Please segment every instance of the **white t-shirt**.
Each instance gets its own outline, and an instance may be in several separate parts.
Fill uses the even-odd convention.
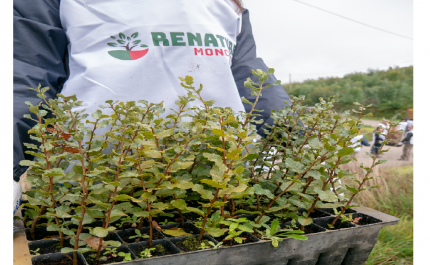
[[[136,101],[143,99],[153,103],[164,101],[165,115],[173,112],[169,108],[177,109],[175,102],[179,95],[186,95],[186,90],[181,87],[179,77],[192,76],[196,87],[203,83],[202,96],[204,100],[216,100],[215,106],[230,107],[237,111],[245,111],[230,68],[238,34],[241,29],[241,15],[236,12],[236,7],[231,0],[147,0],[143,1],[127,0],[105,0],[101,1],[79,0],[62,0],[60,4],[60,18],[70,42],[68,47],[70,74],[61,93],[67,96],[76,93],[78,100],[83,100],[83,106],[75,109],[77,111],[84,109],[90,114],[107,100]],[[194,105],[200,104],[197,100]]]
[[[401,130],[406,131],[408,123],[406,122],[398,122],[400,123],[396,126],[396,130]]]
[[[362,147],[361,141],[363,140],[363,135],[358,135],[350,140],[353,144],[352,143],[351,147],[354,148],[354,152],[356,153],[360,151],[361,151]]]

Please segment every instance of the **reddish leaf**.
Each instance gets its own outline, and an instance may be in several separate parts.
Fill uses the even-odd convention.
[[[69,147],[63,147],[64,151],[71,153],[79,153],[79,150],[75,148]]]
[[[62,138],[67,141],[71,136],[72,135],[68,133],[64,133],[64,131],[61,135]]]

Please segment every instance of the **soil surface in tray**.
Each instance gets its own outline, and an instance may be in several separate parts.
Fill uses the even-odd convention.
[[[130,239],[129,237],[137,235],[133,232],[132,234],[121,237],[121,239],[125,242],[129,243],[133,243],[145,241],[148,241],[148,238],[134,238]],[[153,236],[153,240],[161,239],[161,236],[155,231],[153,231],[152,236]],[[148,235],[149,237],[149,230],[148,233],[142,233],[142,235]],[[139,239],[138,240],[138,241],[135,240]]]
[[[312,218],[316,218],[328,216],[330,215],[322,211],[314,211],[310,213],[309,217]]]
[[[34,251],[38,248],[39,248],[38,254],[45,254],[61,252],[61,248],[59,242],[57,244],[47,247],[37,247],[33,246],[32,246],[28,248],[32,251]],[[66,241],[65,239],[63,247],[66,247],[73,248],[75,247],[70,244],[70,241]]]
[[[121,256],[113,257],[109,255],[108,257],[107,255],[107,259],[104,259],[104,257],[101,261],[100,259],[100,263],[97,263],[94,259],[87,257],[86,258],[88,265],[108,264],[122,262],[124,259],[125,258]]]
[[[44,259],[34,264],[37,265],[73,265],[73,263],[72,259],[68,258],[64,258],[64,259],[57,261],[51,261],[47,259]],[[79,262],[78,260],[78,265],[83,265]]]
[[[344,228],[347,228],[346,224],[341,223],[341,222],[342,221],[338,220],[333,227],[335,228],[329,228],[327,224],[325,228],[329,230],[336,230]],[[327,223],[331,225],[331,222]],[[350,224],[350,222],[346,222],[349,224]],[[345,227],[342,226],[345,225]]]
[[[181,241],[174,243],[180,250],[186,252],[202,250],[199,247],[202,245],[197,241],[198,240],[194,237],[190,237]],[[206,239],[202,240],[202,241],[206,246],[211,247],[208,240]],[[188,239],[188,241],[184,243],[187,239]],[[192,238],[191,241],[189,238]]]
[[[58,232],[52,232],[40,231],[42,232],[35,231],[34,236],[34,238],[35,239],[31,238],[31,233],[28,237],[29,240],[31,241],[36,240],[49,239],[53,239],[60,238]],[[52,234],[49,234],[50,233]]]
[[[161,252],[160,249],[161,248],[156,247],[159,245],[156,245],[154,246],[155,250],[151,251],[152,258],[153,257],[155,257],[169,255],[174,254],[171,252],[167,249],[163,247]],[[138,248],[135,253],[137,258],[142,258],[140,255],[141,252],[149,248],[148,246],[143,246],[139,248]]]
[[[241,234],[243,235],[239,236],[242,238],[243,242],[242,244],[241,244],[237,242],[232,238],[224,241],[225,237],[229,236],[228,235],[229,234],[224,235],[223,236],[214,238],[215,240],[219,242],[223,242],[224,243],[220,246],[229,246],[240,245],[250,243],[258,241],[249,236]]]
[[[354,224],[359,225],[365,225],[377,223],[377,222],[370,220],[367,218],[357,217],[360,218],[357,223],[357,221],[354,222]]]

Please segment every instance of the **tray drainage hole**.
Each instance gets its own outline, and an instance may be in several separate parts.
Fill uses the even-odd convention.
[[[327,261],[327,259],[330,255],[330,253],[328,252],[324,253],[321,253],[319,254],[317,263],[314,265],[323,265],[328,264]]]
[[[342,265],[347,265],[352,264],[349,262],[353,259],[354,251],[355,253],[355,248],[349,248],[341,264]]]
[[[285,264],[288,265],[294,265],[294,264],[298,262],[295,262],[299,259],[296,258],[294,259],[289,259],[287,263]]]

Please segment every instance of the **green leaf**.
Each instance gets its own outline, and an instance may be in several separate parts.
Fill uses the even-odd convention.
[[[352,154],[354,153],[354,149],[351,147],[346,147],[340,150],[339,151],[337,154],[338,157],[340,157]]]
[[[285,236],[292,238],[293,238],[295,239],[304,241],[308,239],[306,236],[293,234],[289,234]]]
[[[190,233],[185,232],[182,228],[174,227],[175,228],[166,229],[162,229],[162,232],[165,234],[175,237],[177,237],[191,235]]]
[[[162,157],[160,152],[155,150],[147,150],[149,151],[145,151],[144,153],[146,157],[155,158],[160,158]]]
[[[270,234],[273,236],[278,229],[279,227],[279,223],[278,219],[275,219],[271,224]]]
[[[223,235],[224,235],[225,231],[219,228],[209,227],[210,228],[206,228],[205,231],[206,232],[213,237],[219,237]]]
[[[125,39],[126,36],[122,33],[119,33],[119,37],[122,39]]]
[[[290,170],[299,173],[303,171],[303,165],[299,162],[292,160],[294,159],[288,158],[286,160],[285,158],[285,163],[289,169]]]
[[[275,198],[274,197],[273,193],[268,190],[262,188],[260,184],[256,184],[252,187],[254,187],[255,194],[264,195],[271,199]]]
[[[107,45],[115,47],[117,46],[117,43],[115,43],[109,42],[111,43],[107,43]]]
[[[185,210],[187,206],[186,203],[183,199],[179,199],[177,200],[173,200],[170,202],[172,206],[181,210]]]
[[[221,184],[215,181],[208,179],[203,179],[199,181],[203,183],[204,183],[216,188],[224,189],[226,188],[226,184]]]
[[[313,221],[312,218],[307,218],[300,216],[298,219],[298,221],[301,225],[306,226],[312,224]]]
[[[103,238],[107,236],[109,231],[113,231],[117,228],[113,227],[109,227],[105,229],[106,228],[99,227],[97,227],[93,229],[92,230],[90,233],[91,234],[98,237]]]
[[[201,210],[197,208],[191,207],[186,207],[186,211],[187,209],[188,211],[196,213],[200,215],[200,216],[204,216],[205,214],[206,213]]]
[[[91,114],[92,117],[97,120],[98,118],[99,120],[102,114],[102,111],[101,110],[97,110],[97,111]]]
[[[244,97],[242,95],[241,100],[242,102],[247,104],[251,105],[254,103],[252,103]]]
[[[61,253],[68,253],[76,251],[74,249],[69,247],[66,247],[61,249]]]
[[[203,186],[199,184],[195,184],[192,190],[197,192],[205,199],[213,200],[214,196],[211,191],[207,190],[205,190]]]
[[[133,32],[135,33],[131,34],[131,37],[134,38],[138,37],[138,32]]]
[[[110,241],[104,241],[103,244],[105,244],[109,246],[118,247],[122,246],[120,245],[122,244],[118,241],[108,240]]]
[[[175,172],[182,169],[186,169],[190,167],[193,163],[194,162],[188,162],[180,161],[176,161],[178,162],[174,162],[171,166],[170,172]]]
[[[240,244],[244,243],[243,242],[242,238],[238,237],[235,237],[234,240]]]

